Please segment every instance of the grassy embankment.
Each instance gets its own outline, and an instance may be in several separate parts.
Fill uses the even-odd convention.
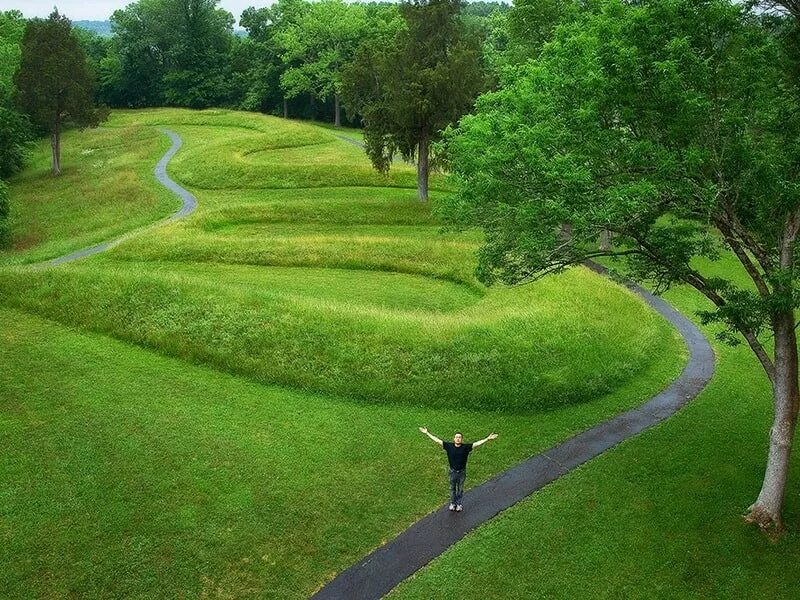
[[[770,385],[758,361],[746,345],[732,347],[716,342],[717,372],[709,386],[691,405],[646,435],[631,439],[573,472],[483,526],[388,596],[393,600],[431,600],[449,597],[441,591],[457,588],[473,590],[476,597],[496,599],[567,598],[646,598],[795,599],[800,589],[800,572],[796,567],[800,558],[800,457],[796,451],[785,505],[786,534],[775,544],[755,528],[744,523],[741,515],[758,494],[766,458],[768,431],[772,421]],[[671,290],[665,297],[688,316],[711,306],[695,291],[684,287]],[[699,267],[710,275],[733,277],[744,283],[745,276],[732,256],[715,263],[699,262]],[[713,328],[705,328],[710,338],[715,334]]]
[[[129,126],[121,130],[103,128],[86,132],[68,131],[63,137],[62,174],[59,178],[50,177],[51,159],[49,144],[40,142],[32,156],[29,166],[11,180],[11,248],[0,251],[0,263],[31,262],[65,254],[71,251],[107,240],[167,215],[179,207],[179,200],[155,181],[152,175],[154,160],[169,148],[170,141],[154,127]]]
[[[476,483],[604,417],[644,400],[676,376],[684,359],[682,347],[669,326],[626,290],[581,269],[522,288],[486,290],[473,279],[475,237],[441,233],[430,209],[416,203],[413,168],[398,164],[387,179],[373,171],[360,150],[320,127],[228,111],[159,111],[116,113],[105,129],[70,135],[65,144],[94,148],[102,138],[119,144],[107,160],[142,176],[141,189],[153,189],[149,173],[168,141],[154,142],[146,159],[133,153],[133,142],[162,125],[179,132],[186,144],[170,166],[170,175],[197,195],[201,207],[189,218],[129,240],[109,253],[53,269],[32,271],[10,265],[0,270],[2,336],[0,387],[3,501],[0,586],[12,595],[219,595],[300,598],[444,500],[443,458],[415,429],[423,423],[442,436],[462,428],[470,439],[497,429],[502,438],[475,457],[468,483]],[[7,264],[43,259],[77,247],[72,230],[98,242],[105,189],[121,195],[127,182],[111,180],[52,206],[55,215],[15,226],[19,240],[38,227],[42,241],[3,256]],[[15,211],[22,216],[36,195],[29,188],[59,186],[40,171],[23,173],[14,183]],[[131,210],[130,226],[174,209],[154,190],[147,205]],[[64,206],[86,206],[68,229],[56,214]],[[71,169],[88,174],[93,155],[75,151]],[[440,180],[433,181],[434,199],[447,191]],[[41,146],[35,164],[46,160]]]

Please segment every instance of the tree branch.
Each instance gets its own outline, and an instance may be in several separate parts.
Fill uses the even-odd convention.
[[[728,244],[755,284],[761,296],[765,298],[770,295],[770,290],[760,272],[734,234],[727,222],[723,220],[714,218],[714,223],[720,231]]]
[[[771,274],[773,267],[773,262],[765,250],[742,224],[730,206],[726,203],[722,203],[725,212],[716,216],[719,220],[723,220],[730,228],[744,245],[755,257],[765,274]]]
[[[591,252],[578,257],[577,256],[566,260],[551,262],[550,266],[543,269],[531,277],[519,283],[521,285],[537,281],[548,275],[559,272],[568,267],[580,265],[594,258],[607,257],[618,257],[636,254],[642,254],[641,250],[635,249],[620,251],[602,251],[600,250]]]
[[[683,275],[678,274],[678,278],[690,285],[709,299],[716,307],[721,308],[726,305],[726,300],[714,290],[700,273],[688,267]],[[774,383],[775,369],[773,362],[753,331],[736,326],[736,330],[743,336],[763,367],[770,381]],[[643,240],[637,239],[638,243],[646,250],[648,257],[671,271],[671,265],[662,259],[654,249]]]

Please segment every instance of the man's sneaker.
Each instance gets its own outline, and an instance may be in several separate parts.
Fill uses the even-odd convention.
[[[455,509],[457,512],[461,512],[463,509],[461,504],[457,505]]]
[[[456,507],[455,506],[455,505],[451,503],[449,506],[449,510],[452,511],[454,511]]]

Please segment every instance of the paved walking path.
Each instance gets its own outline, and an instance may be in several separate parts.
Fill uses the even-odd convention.
[[[116,239],[78,250],[69,254],[38,263],[33,264],[34,267],[42,268],[59,265],[101,253],[114,247],[124,241],[153,228],[167,224],[184,217],[193,212],[197,205],[197,200],[190,192],[180,186],[167,176],[166,167],[170,161],[182,146],[182,141],[178,134],[170,130],[160,129],[172,140],[172,146],[160,160],[154,170],[155,176],[160,183],[178,195],[182,202],[181,208],[169,217],[129,232]]]
[[[311,597],[315,600],[377,600],[477,527],[573,469],[621,442],[668,418],[698,395],[712,377],[714,370],[714,354],[709,342],[692,322],[663,300],[634,284],[627,285],[680,332],[689,350],[689,360],[681,375],[668,388],[639,407],[627,411],[573,437],[546,451],[532,457],[467,492],[464,497],[465,512],[460,513],[450,512],[445,506],[418,521],[395,538],[341,573]],[[586,267],[605,275],[607,270],[594,263],[587,263]]]

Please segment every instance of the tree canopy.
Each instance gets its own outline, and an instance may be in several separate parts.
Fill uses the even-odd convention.
[[[339,100],[342,88],[341,70],[352,58],[367,28],[366,9],[360,4],[349,4],[341,0],[323,0],[311,4],[299,14],[296,20],[281,30],[277,36],[283,62],[289,66],[280,77],[281,85],[289,98],[305,92],[323,100],[331,98],[335,99],[335,122],[337,126],[341,124]]]
[[[694,286],[715,306],[702,314],[705,320],[725,324],[724,340],[744,339],[759,358],[775,389],[775,421],[764,487],[750,514],[759,524],[779,527],[788,458],[797,414],[797,362],[794,310],[798,303],[794,254],[800,223],[800,117],[797,82],[788,52],[753,11],[725,0],[654,0],[643,4],[604,0],[555,28],[552,38],[533,59],[505,72],[501,89],[478,99],[476,115],[465,117],[448,138],[449,164],[461,181],[459,193],[445,206],[449,220],[462,226],[480,226],[487,234],[480,256],[479,276],[485,281],[525,282],[596,256],[619,256],[635,278],[653,280],[660,291],[678,281]],[[725,250],[735,255],[750,278],[747,284],[701,271],[695,263],[699,256],[713,261]],[[613,232],[619,245],[615,250],[598,250],[596,240],[604,229]],[[775,338],[775,355],[770,357],[761,335]],[[571,225],[571,236],[563,236],[561,225]]]
[[[112,13],[113,44],[116,51],[113,61],[106,61],[103,65],[106,86],[119,88],[118,97],[124,98],[131,107],[159,105],[163,104],[196,108],[224,104],[230,96],[227,76],[231,46],[233,42],[233,15],[216,7],[218,0],[140,0]]]
[[[21,42],[25,29],[25,21],[19,11],[0,12],[0,177],[6,178],[21,168],[27,153],[28,140],[31,136],[30,125],[14,106],[14,74],[19,67],[21,56]],[[4,219],[0,210],[0,222]]]
[[[219,0],[135,0],[111,15],[109,37],[77,26],[73,28],[97,81],[95,102],[112,107],[133,108],[170,105],[195,108],[222,107],[251,110],[304,118],[341,120],[342,71],[352,60],[357,47],[367,40],[381,38],[390,43],[394,39],[386,36],[387,28],[396,31],[399,20],[398,4],[390,2],[349,3],[342,0],[280,0],[268,6],[246,8],[239,17],[242,30],[233,31],[234,16],[219,7]],[[0,96],[11,93],[10,79],[19,60],[20,42],[25,22],[19,12],[16,20],[0,19],[0,40],[9,39],[7,46],[0,43]],[[498,22],[491,16],[509,7],[499,2],[481,2],[469,6],[470,35],[485,36]],[[348,113],[353,124],[360,118],[351,109]]]

